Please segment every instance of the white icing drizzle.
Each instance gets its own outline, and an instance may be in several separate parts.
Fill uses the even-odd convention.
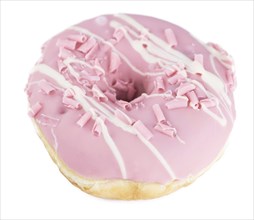
[[[151,142],[147,140],[144,136],[137,131],[137,135],[139,138],[148,148],[156,157],[164,167],[168,173],[173,179],[173,180],[176,179],[176,176],[169,164],[157,149],[153,146]]]
[[[220,117],[211,111],[204,105],[202,105],[202,110],[205,112],[214,119],[219,122],[222,126],[226,126],[227,121],[220,108],[218,108],[219,112],[222,117]]]
[[[89,64],[88,63],[78,59],[76,59],[72,57],[67,57],[69,58],[66,58],[63,62],[68,68],[71,73],[73,73],[74,76],[77,77],[79,76],[79,73],[78,73],[72,68],[70,64],[72,63],[76,63],[89,67],[91,69],[95,69],[99,71],[104,74],[105,74],[105,70],[99,66],[95,65],[93,66]]]
[[[99,124],[100,124],[102,130],[102,134],[109,147],[117,161],[121,171],[122,176],[125,180],[127,177],[126,170],[124,162],[122,157],[116,145],[113,140],[109,134],[107,127],[105,125],[103,120],[99,117],[96,119]]]
[[[55,127],[56,127],[59,121],[59,120],[60,119],[56,118],[43,114],[43,113],[39,115],[40,116],[36,118],[36,121],[40,124],[44,126]]]
[[[93,105],[93,107],[97,108],[99,110],[100,114],[104,114],[110,122],[111,122],[118,127],[119,127],[123,130],[133,134],[135,134],[135,133],[131,127],[129,126],[128,126],[120,120],[114,116],[114,115],[104,108],[102,108],[104,107],[92,98],[87,96],[85,97],[84,97],[89,103]]]
[[[54,141],[54,146],[56,153],[58,149],[58,143],[56,135],[54,131],[53,126],[51,129],[51,133],[53,137]]]
[[[213,56],[217,58],[220,63],[228,69],[232,69],[234,72],[234,68],[233,61],[231,60],[232,64],[226,64],[223,59],[226,55],[227,59],[233,59],[228,55],[224,54],[223,54],[214,49],[213,47],[207,44],[203,44],[203,45]]]
[[[165,159],[156,148],[153,144],[144,138],[134,127],[127,125],[120,120],[107,110],[101,105],[91,97],[85,96],[85,92],[78,87],[73,85],[69,82],[58,72],[45,64],[37,64],[32,71],[35,72],[37,71],[46,75],[52,78],[61,86],[65,88],[71,88],[74,92],[74,98],[80,103],[84,110],[91,113],[93,119],[98,119],[97,115],[98,110],[92,108],[92,106],[88,103],[91,103],[95,108],[99,109],[100,114],[104,115],[106,118],[116,126],[128,132],[137,136],[154,155],[159,161],[171,177],[175,180],[175,175],[170,166]],[[112,141],[108,138],[111,138],[106,127],[103,128],[103,124],[102,126],[102,132],[105,139],[107,143],[111,145],[109,146],[111,150],[115,149],[116,145],[112,146]],[[124,162],[118,161],[120,152],[112,151],[118,163],[121,170],[123,169],[121,167]],[[99,119],[100,124],[101,123]]]
[[[209,57],[211,65],[215,74],[222,79],[220,75],[217,70],[216,66],[215,65],[214,57],[211,53]]]
[[[224,100],[222,100],[222,101],[221,105],[222,104],[224,108],[227,112],[231,120],[232,123],[234,121],[232,113],[232,111],[228,105],[226,104]],[[214,60],[215,58],[212,53],[210,56],[210,62],[212,67],[214,71],[221,79],[222,80],[223,80],[219,74],[215,64],[215,60]],[[224,88],[227,90],[227,87]]]
[[[142,57],[146,62],[151,63],[157,63],[162,60],[160,59],[163,57],[166,61],[167,59],[168,64],[176,63],[178,60],[175,56],[171,56],[163,50],[154,46],[152,42],[150,42],[146,39],[137,40],[133,40],[128,33],[129,32],[134,36],[137,38],[138,38],[138,34],[133,31],[133,30],[130,32],[128,27],[121,24],[113,20],[113,21],[110,22],[110,26],[116,29],[118,29],[122,30],[125,35],[126,39],[128,40],[130,44],[136,51],[142,55]],[[146,49],[143,47],[143,43],[144,44],[148,45]],[[151,53],[147,53],[146,50],[150,52]],[[155,54],[156,56],[156,57],[154,56]]]

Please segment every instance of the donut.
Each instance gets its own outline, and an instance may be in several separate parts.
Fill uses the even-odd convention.
[[[156,198],[170,193],[190,184],[206,171],[223,153],[225,144],[232,129],[235,118],[235,111],[233,95],[236,83],[233,59],[222,47],[214,43],[204,43],[179,26],[153,17],[125,14],[116,14],[112,15],[104,15],[87,20],[70,27],[47,41],[42,47],[42,54],[31,71],[25,90],[27,94],[29,106],[28,114],[31,118],[38,134],[51,157],[61,172],[71,183],[87,193],[101,198],[131,200]]]

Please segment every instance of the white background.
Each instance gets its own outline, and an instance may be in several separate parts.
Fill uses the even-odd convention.
[[[253,2],[233,1],[194,2],[190,1],[138,2],[106,2],[71,1],[61,2],[7,2],[1,2],[1,150],[1,216],[5,219],[15,218],[20,219],[85,219],[89,218],[114,219],[118,218],[173,219],[253,219],[253,70]],[[176,23],[188,30],[203,41],[212,41],[220,44],[235,58],[238,82],[238,86],[235,93],[237,117],[233,131],[230,136],[227,149],[223,157],[204,175],[193,184],[170,195],[158,199],[145,201],[112,201],[95,198],[84,193],[70,184],[60,173],[49,157],[43,145],[37,136],[27,114],[27,99],[23,91],[31,68],[39,56],[41,44],[50,37],[68,27],[83,20],[102,14],[119,12],[143,14],[153,16]]]

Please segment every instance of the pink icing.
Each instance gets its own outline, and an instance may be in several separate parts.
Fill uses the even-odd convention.
[[[235,116],[234,103],[232,92],[236,84],[232,59],[221,47],[216,44],[210,43],[204,46],[185,30],[168,22],[149,17],[134,15],[128,15],[145,28],[138,30],[126,20],[117,16],[108,15],[91,19],[80,23],[76,26],[89,31],[84,33],[79,29],[69,29],[55,36],[43,46],[43,58],[37,63],[34,71],[31,75],[26,89],[30,105],[29,115],[35,119],[43,133],[49,142],[56,150],[60,158],[72,169],[87,178],[100,179],[127,179],[137,181],[167,183],[175,179],[183,179],[191,175],[197,175],[213,161],[221,151],[232,128]],[[150,61],[133,47],[123,30],[111,26],[111,20],[120,23],[133,41],[137,42],[142,41],[142,50],[149,51],[152,40],[149,33],[160,39],[171,48],[183,54],[194,63],[200,63],[206,71],[217,74],[210,60],[211,51],[207,47],[213,48],[214,53],[217,53],[214,59],[214,65],[225,88],[226,95],[231,103],[230,106],[202,77],[203,72],[197,71],[197,75],[190,72],[184,60],[179,59],[175,62],[168,64],[172,60],[166,59],[161,62]],[[79,95],[71,88],[66,88],[55,78],[44,73],[41,64],[53,70],[67,82],[78,88],[82,91]],[[112,140],[115,144],[123,161],[126,173],[125,175],[110,146]],[[67,66],[66,61],[69,57],[85,63],[71,63]],[[149,53],[157,59],[162,59],[158,54]],[[219,121],[212,117],[213,113],[222,120]],[[210,115],[205,112],[210,110]],[[81,98],[85,103],[81,103]]]

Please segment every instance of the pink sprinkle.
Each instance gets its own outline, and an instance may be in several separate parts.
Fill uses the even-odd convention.
[[[78,48],[78,52],[79,51],[85,54],[94,47],[97,43],[95,39],[91,37],[89,39]]]
[[[75,55],[69,50],[63,47],[61,47],[59,48],[59,52],[58,56],[63,59],[65,59],[69,57],[75,57]]]
[[[208,108],[212,107],[217,106],[218,102],[215,98],[206,98],[208,99],[204,99],[200,101],[201,107],[204,106]]]
[[[58,60],[57,62],[58,66],[58,70],[60,73],[64,72],[67,68],[67,67],[63,62],[62,60]]]
[[[96,120],[93,126],[92,131],[93,135],[98,136],[96,137],[100,136],[102,129],[101,131],[101,126],[98,121],[99,120]],[[104,124],[104,120],[103,118],[103,122]]]
[[[124,36],[124,32],[120,29],[119,29],[115,30],[115,32],[113,33],[113,37],[118,43]]]
[[[184,96],[180,96],[178,97],[177,97],[174,99],[170,101],[165,104],[168,109],[173,109],[184,108],[188,106],[188,98]]]
[[[64,39],[58,39],[57,43],[55,44],[59,47],[62,47],[67,49],[74,50],[76,49],[77,42],[72,40]]]
[[[93,96],[97,98],[99,102],[104,102],[108,101],[108,99],[104,94],[95,83],[92,88],[93,94]]]
[[[101,65],[101,64],[97,58],[95,59],[94,60],[94,65],[98,67],[101,67],[103,69]],[[95,69],[94,69],[96,74],[99,76],[101,76],[103,74],[101,70]]]
[[[104,93],[108,98],[111,102],[115,103],[116,99],[116,95],[111,92],[108,90],[105,92]]]
[[[187,93],[188,92],[189,92],[195,89],[197,87],[193,84],[189,83],[183,83],[176,89],[177,91],[177,96],[181,96]]]
[[[80,109],[81,107],[80,103],[76,100],[74,98],[75,93],[74,90],[73,90],[69,88],[70,89],[66,89],[64,92],[64,93],[62,101],[67,107],[74,109]]]
[[[77,122],[77,124],[81,127],[82,127],[90,120],[91,116],[92,116],[90,112],[86,112],[86,113],[81,116],[81,117]]]
[[[176,135],[176,129],[172,127],[165,123],[157,123],[155,127],[153,128],[156,130],[162,133],[171,137],[175,137]]]
[[[42,104],[38,102],[35,103],[35,104],[30,107],[28,114],[30,117],[35,117],[42,108]]]
[[[132,109],[132,105],[130,103],[123,100],[117,100],[116,104],[117,104],[126,110],[129,111]]]
[[[116,71],[119,67],[121,63],[121,59],[120,58],[116,53],[112,52],[111,51],[110,59],[109,72],[111,73],[115,73]]]
[[[49,95],[50,94],[52,94],[55,90],[55,88],[51,86],[49,82],[45,80],[41,80],[39,84],[39,86],[45,93]]]
[[[74,35],[69,35],[68,38],[69,39],[73,41],[76,41],[80,43],[84,43],[87,39],[87,37],[83,34],[72,34]]]
[[[153,136],[153,135],[147,127],[139,120],[137,121],[133,124],[133,126],[145,139],[150,140]]]
[[[82,85],[85,89],[86,87],[90,89],[92,88],[92,86],[91,82],[88,82],[90,81],[83,79],[79,79],[81,80],[78,80],[81,85],[82,83]]]
[[[168,67],[168,68],[164,70],[164,72],[166,75],[166,76],[170,77],[176,74],[177,70],[178,69],[176,69],[172,66],[170,67]]]
[[[178,72],[182,72],[180,71],[184,70],[185,66],[183,63],[177,62],[177,63],[170,66],[165,70],[166,75],[169,77],[174,75]]]
[[[168,82],[172,85],[173,85],[181,81],[185,80],[185,79],[187,75],[186,71],[185,70],[181,70],[183,71],[178,72],[174,75],[168,78]]]
[[[198,97],[197,97],[195,92],[193,91],[191,91],[186,94],[190,101],[190,106],[194,109],[198,109],[199,107],[199,102]]]
[[[114,89],[115,88],[117,90],[127,92],[128,91],[128,87],[126,83],[125,83],[121,80],[116,80],[118,81],[114,81],[116,82],[112,85]]]
[[[65,90],[64,93],[64,97],[66,97],[70,98],[74,97],[75,93],[73,89],[69,88]]]
[[[116,109],[114,113],[116,117],[125,123],[129,125],[131,125],[133,122],[133,120],[124,113],[118,109]]]
[[[177,41],[174,33],[172,29],[169,28],[164,30],[166,31],[164,32],[167,40],[171,47],[173,46],[177,46]]]
[[[164,115],[161,109],[159,104],[154,104],[152,107],[155,115],[157,119],[158,122],[161,122],[166,120]]]
[[[201,99],[208,97],[207,96],[205,92],[200,88],[198,86],[195,88],[195,92],[198,98]]]
[[[194,54],[194,61],[199,62],[203,67],[203,55],[201,54]]]
[[[62,102],[68,107],[74,109],[80,109],[81,107],[80,103],[74,99],[72,98],[66,97],[68,96],[63,96]]]
[[[154,82],[155,86],[155,91],[161,93],[163,93],[165,90],[164,81],[163,83],[163,79],[160,75],[158,78],[157,76]]]
[[[85,56],[86,60],[90,60],[95,58],[96,54],[97,50],[98,52],[99,45],[96,43],[87,53]]]

